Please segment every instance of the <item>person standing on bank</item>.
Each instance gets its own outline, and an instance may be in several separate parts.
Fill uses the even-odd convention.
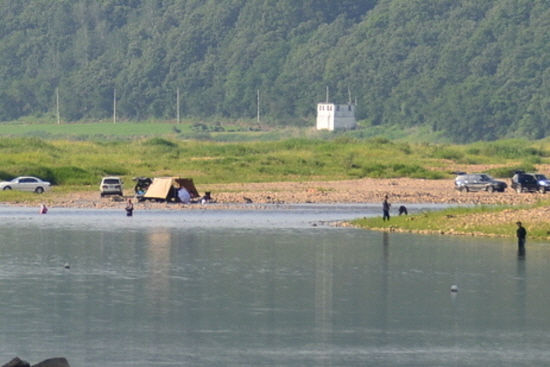
[[[127,216],[129,217],[133,216],[133,213],[134,207],[132,202],[131,199],[128,199],[127,204],[125,209],[126,211]]]
[[[518,249],[520,250],[524,250],[525,246],[526,239],[527,233],[526,229],[523,227],[521,222],[519,221],[516,223],[518,227],[516,233],[516,235],[518,239]]]
[[[391,205],[388,201],[388,196],[386,195],[384,200],[383,203],[383,221],[390,220],[390,215],[389,213]]]

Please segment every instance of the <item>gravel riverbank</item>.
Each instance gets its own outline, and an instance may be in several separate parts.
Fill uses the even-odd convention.
[[[534,203],[546,197],[550,194],[530,193],[519,194],[508,189],[505,193],[476,192],[462,193],[454,189],[454,181],[450,179],[442,180],[430,180],[405,178],[389,179],[367,179],[332,181],[286,182],[264,183],[234,184],[196,185],[199,192],[211,191],[218,208],[226,204],[274,204],[320,203],[324,204],[381,203],[385,195],[388,195],[393,209],[397,211],[397,204],[418,203],[466,204],[503,204],[518,205]],[[100,208],[119,208],[123,206],[125,198],[113,197],[101,198],[97,191],[64,194],[50,193],[44,197],[46,204],[51,207]],[[197,205],[185,205],[169,203],[146,203],[135,203],[137,209],[157,208],[188,209]],[[126,198],[132,197],[132,190],[128,189],[124,191]],[[36,203],[19,202],[11,205],[36,205]],[[209,206],[201,204],[202,208]]]

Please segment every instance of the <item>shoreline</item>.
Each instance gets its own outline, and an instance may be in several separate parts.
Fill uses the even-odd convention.
[[[550,194],[530,193],[519,194],[509,189],[503,193],[473,192],[462,193],[454,189],[454,179],[432,180],[403,178],[391,179],[366,179],[330,181],[288,182],[200,185],[196,185],[200,194],[210,191],[217,204],[237,205],[250,203],[257,204],[381,204],[385,195],[389,196],[392,213],[396,213],[400,204],[443,204],[490,205],[505,204],[515,206],[533,204],[547,197],[550,198]],[[132,190],[126,189],[124,197],[114,196],[101,198],[98,191],[89,191],[58,194],[54,191],[44,194],[43,200],[37,200],[17,202],[5,202],[6,205],[21,206],[39,206],[43,201],[49,208],[62,207],[89,208],[119,208],[124,206],[125,200],[134,196]],[[198,204],[190,204],[142,202],[133,201],[137,209],[155,208],[186,209]]]
[[[517,193],[509,189],[502,193],[474,192],[460,192],[454,189],[454,179],[432,180],[403,178],[391,179],[367,179],[328,181],[288,182],[234,184],[196,185],[200,194],[210,190],[216,203],[208,204],[190,204],[143,202],[134,201],[135,210],[265,210],[275,208],[284,209],[285,205],[314,204],[335,205],[351,204],[364,205],[380,205],[380,217],[382,213],[382,202],[387,194],[392,205],[390,211],[392,217],[396,216],[400,205],[414,204],[483,205],[506,205],[511,208],[495,213],[472,214],[460,217],[460,222],[451,227],[439,230],[401,229],[392,226],[384,228],[367,228],[377,231],[451,235],[497,237],[489,233],[460,232],[461,227],[467,228],[471,223],[492,225],[514,223],[518,220],[532,224],[545,223],[550,216],[550,210],[545,207],[524,208],[550,197],[550,194],[530,193]],[[35,200],[23,202],[3,202],[8,206],[21,206],[38,208],[44,202],[50,209],[61,208],[90,209],[124,209],[127,199],[132,197],[132,190],[126,189],[124,197],[116,196],[100,198],[99,191],[76,192],[59,194],[54,190],[45,194],[42,200]],[[353,226],[346,222],[334,224],[342,226]]]

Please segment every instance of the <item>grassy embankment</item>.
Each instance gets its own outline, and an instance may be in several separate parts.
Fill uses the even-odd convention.
[[[535,170],[536,165],[550,164],[550,143],[546,141],[530,142],[517,140],[474,144],[462,146],[423,143],[417,144],[380,138],[361,139],[360,132],[334,134],[303,131],[254,132],[249,129],[235,128],[233,132],[210,125],[161,124],[151,123],[104,123],[98,124],[44,125],[7,125],[3,127],[0,142],[0,179],[5,180],[21,175],[34,175],[53,182],[56,186],[53,191],[39,198],[33,194],[17,192],[2,192],[2,201],[38,201],[60,192],[79,191],[95,191],[102,176],[119,174],[128,184],[134,176],[192,176],[198,184],[328,180],[337,180],[370,177],[405,177],[435,179],[452,177],[452,167],[459,165],[490,165],[496,168],[487,171],[497,177],[508,177],[513,169]],[[450,223],[449,218],[506,210],[510,208],[478,207],[470,209],[454,209],[439,213],[430,213],[408,220],[397,218],[390,223],[395,227],[418,230],[463,231],[467,233],[483,232],[498,235],[509,233],[509,226]],[[362,226],[378,229],[390,224],[379,223],[375,218],[356,222]],[[541,226],[540,231],[532,227],[530,233],[543,237],[546,232]],[[211,141],[217,134],[224,134],[223,141]],[[284,139],[284,135],[301,137]]]
[[[549,198],[532,205],[514,206],[501,205],[497,206],[479,206],[467,208],[454,208],[441,211],[431,211],[409,216],[393,216],[390,221],[384,222],[381,217],[356,219],[352,224],[361,228],[387,231],[392,232],[406,232],[432,234],[445,234],[500,237],[508,237],[515,236],[515,222],[520,218],[526,218],[529,232],[529,237],[539,239],[550,239],[550,227],[548,223],[548,212],[543,208],[550,205]],[[542,215],[533,216],[532,212],[542,212]]]

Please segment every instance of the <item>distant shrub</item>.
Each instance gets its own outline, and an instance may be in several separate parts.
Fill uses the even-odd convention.
[[[396,175],[404,177],[410,177],[413,175],[417,174],[418,172],[425,171],[425,169],[417,165],[409,165],[398,163],[400,164],[393,164],[391,168]]]
[[[212,137],[210,133],[205,131],[205,132],[200,131],[202,132],[197,132],[183,133],[178,136],[183,140],[191,140],[204,141],[208,141],[212,140]]]
[[[441,179],[447,177],[444,173],[436,171],[430,171],[419,165],[410,165],[399,163],[390,165],[376,164],[372,164],[363,168],[362,171],[362,177],[369,177],[377,178],[388,177],[404,177],[430,179]]]
[[[12,175],[4,171],[0,171],[0,180],[2,181],[6,181],[12,179],[13,177]]]
[[[521,164],[513,166],[499,167],[488,170],[487,173],[494,177],[503,178],[511,178],[514,174],[515,171],[521,170],[527,172],[536,172],[536,168],[532,164],[526,163]]]
[[[359,141],[355,138],[350,136],[340,136],[334,139],[334,141],[335,143],[340,144],[355,144]]]
[[[110,166],[112,167],[105,167],[105,166],[96,169],[99,174],[99,176],[123,176],[129,174],[129,171],[125,168],[120,167],[116,167]]]
[[[143,143],[145,145],[160,147],[177,148],[178,146],[177,144],[173,142],[163,138],[155,137],[157,138],[152,138],[148,140]]]
[[[53,184],[57,184],[56,178],[53,172],[49,167],[39,166],[34,166],[20,165],[12,172],[12,176],[10,179],[20,176],[34,176],[39,178],[50,182]]]
[[[387,138],[383,137],[378,137],[371,139],[367,140],[367,142],[372,143],[372,144],[377,146],[384,145],[389,145],[393,144],[392,141]]]
[[[373,164],[367,165],[362,168],[362,177],[368,177],[377,178],[384,177],[387,168],[386,166],[382,164],[375,163]]]
[[[446,147],[447,148],[440,147],[442,148],[436,148],[433,152],[432,156],[435,158],[450,160],[456,161],[460,160],[464,157],[464,153],[455,149],[450,148]]]
[[[64,167],[52,168],[53,174],[56,178],[57,184],[62,184],[75,185],[80,184],[85,185],[89,185],[93,184],[97,182],[97,177],[92,173],[81,168],[72,166],[62,166]]]
[[[507,140],[505,141],[500,141],[488,143],[482,143],[478,146],[472,147],[468,149],[468,153],[475,151],[477,151],[479,155],[484,155],[490,157],[497,157],[507,159],[517,159],[526,158],[530,156],[544,157],[548,157],[550,153],[543,149],[530,146],[529,141],[517,140]]]
[[[22,152],[27,151],[29,147],[33,147],[33,150],[51,151],[55,151],[56,149],[51,143],[47,142],[41,138],[33,137],[22,137],[20,138],[0,138],[0,150],[3,150],[13,152]]]
[[[397,144],[397,149],[405,154],[409,155],[413,152],[411,147],[409,143],[402,143],[398,145]]]
[[[527,163],[532,164],[542,164],[543,162],[543,161],[542,157],[538,156],[530,156],[532,157],[526,157],[528,158],[524,161]]]

